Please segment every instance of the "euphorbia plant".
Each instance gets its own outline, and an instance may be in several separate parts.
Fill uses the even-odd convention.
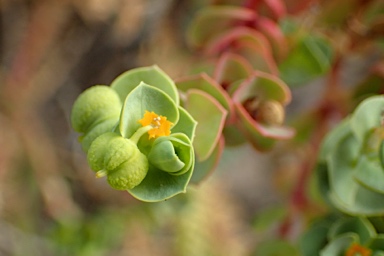
[[[145,201],[161,201],[185,191],[193,172],[195,160],[194,150],[192,144],[194,138],[196,123],[192,116],[183,108],[179,104],[179,96],[172,80],[156,66],[133,69],[122,74],[112,82],[111,86],[95,86],[88,89],[80,95],[73,107],[71,119],[74,129],[82,134],[80,138],[90,166],[96,173],[97,177],[107,176],[108,183],[115,189],[126,190],[138,199]]]

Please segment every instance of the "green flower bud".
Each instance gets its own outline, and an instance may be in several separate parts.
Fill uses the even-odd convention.
[[[128,139],[124,138],[117,134],[112,132],[107,132],[96,138],[89,148],[87,159],[92,170],[96,171],[98,176],[102,176],[107,175],[107,180],[112,187],[119,190],[124,190],[131,189],[140,184],[147,174],[148,170],[148,161],[145,155],[142,154],[135,143]]]
[[[110,119],[114,119],[117,121],[120,115],[122,105],[120,99],[118,95],[114,90],[107,86],[98,85],[89,88],[82,93],[75,102],[72,110],[71,117],[71,122],[73,127],[75,131],[83,133],[87,133],[96,125],[103,121]]]
[[[170,136],[166,136],[157,138],[154,142],[152,147],[148,155],[149,162],[154,166],[159,169],[174,175],[179,175],[183,174],[188,171],[191,167],[194,160],[194,153],[193,148],[189,139],[186,135],[179,133],[175,133]]]

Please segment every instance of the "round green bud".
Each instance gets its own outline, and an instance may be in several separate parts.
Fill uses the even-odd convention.
[[[111,132],[107,132],[96,138],[91,145],[88,152],[87,157],[91,169],[97,172],[102,170],[107,176],[107,180],[112,187],[119,190],[126,190],[131,189],[140,184],[147,174],[149,166],[147,157],[141,153],[136,144],[130,140],[123,137],[118,134]]]
[[[87,155],[87,157],[88,163],[91,169],[96,172],[104,169],[104,156],[109,149],[109,142],[118,135],[115,133],[111,132],[107,132],[99,136],[94,140],[89,148]]]
[[[119,97],[117,93],[112,89],[108,86],[98,85],[89,88],[82,93],[80,95],[75,102],[72,109],[71,116],[71,122],[74,130],[78,132],[85,133],[89,131],[97,124],[105,120],[110,119],[114,119],[119,118],[122,105]]]
[[[138,153],[118,167],[116,170],[108,174],[107,179],[109,184],[114,188],[118,190],[127,190],[132,189],[138,185],[143,181],[147,174],[149,167],[148,160],[146,156],[139,151]]]

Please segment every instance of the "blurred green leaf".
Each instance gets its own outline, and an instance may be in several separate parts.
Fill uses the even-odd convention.
[[[353,242],[359,242],[359,238],[357,234],[353,233],[348,233],[338,237],[329,243],[324,249],[320,251],[320,256],[339,256],[344,255],[345,252]]]
[[[286,255],[293,256],[299,256],[299,252],[297,250],[293,245],[286,241],[280,240],[274,240],[272,241],[264,242],[259,245],[258,246],[254,254],[252,255],[259,256],[288,256]]]
[[[235,22],[252,20],[256,15],[254,11],[246,8],[231,6],[213,6],[211,7],[202,9],[196,16],[189,28],[187,32],[187,37],[189,44],[195,47],[200,47],[207,43],[218,34],[231,28],[234,23]]]
[[[342,218],[336,222],[329,231],[328,235],[328,239],[332,241],[333,240],[345,233],[354,233],[358,235],[360,243],[363,244],[367,243],[369,240],[376,236],[376,232],[374,227],[373,226],[367,219],[363,218]]]
[[[171,132],[174,133],[181,133],[185,134],[193,143],[194,137],[195,139],[195,134],[197,123],[189,113],[183,108],[179,106],[178,108],[179,112],[179,119],[176,125],[171,128]]]
[[[300,42],[296,44],[294,49],[291,50],[289,55],[280,63],[279,68],[282,80],[286,82],[291,87],[300,86],[324,74],[329,70],[332,60],[332,49],[330,43],[322,37],[314,36],[307,36],[302,38]]]
[[[198,159],[195,163],[195,167],[192,178],[191,177],[191,182],[196,183],[198,183],[204,180],[210,174],[214,171],[214,169],[218,164],[224,149],[224,142],[223,138],[220,138],[213,151],[207,159],[203,161],[198,161]]]
[[[196,130],[196,136],[193,143],[196,153],[198,161],[205,161],[212,153],[217,144],[222,132],[227,113],[227,112],[215,98],[201,90],[191,89],[187,91],[187,98],[185,106],[188,111],[195,119],[198,123]]]
[[[375,96],[367,99],[360,103],[352,115],[351,120],[351,124],[352,130],[361,143],[366,139],[367,133],[371,131],[373,128],[381,126],[382,117],[384,109],[384,96]]]

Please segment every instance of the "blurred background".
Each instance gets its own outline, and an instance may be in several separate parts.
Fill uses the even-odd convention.
[[[187,25],[197,9],[209,2],[162,0],[88,0],[84,1],[68,0],[53,1],[33,0],[1,0],[1,8],[0,127],[0,255],[219,255],[246,255],[252,252],[257,237],[251,225],[255,214],[261,206],[280,200],[271,187],[269,178],[272,168],[267,165],[269,155],[259,156],[246,146],[240,151],[226,152],[216,174],[201,185],[191,188],[188,193],[165,202],[151,204],[139,202],[127,193],[114,190],[102,179],[97,179],[87,165],[85,155],[77,142],[77,135],[70,127],[69,116],[73,102],[84,89],[96,84],[108,84],[122,72],[135,67],[157,64],[174,79],[188,73],[194,53],[187,48],[184,37]],[[237,160],[246,163],[240,167],[233,162],[234,153],[239,155]]]
[[[184,0],[50,0],[1,0],[0,81],[0,255],[142,255],[263,255],[257,251],[261,242],[281,241],[281,248],[286,248],[286,255],[297,255],[288,244],[294,244],[305,225],[306,217],[300,213],[287,215],[292,187],[300,170],[298,158],[306,156],[308,148],[304,146],[294,150],[284,143],[279,144],[271,153],[258,153],[248,145],[226,149],[217,169],[203,184],[190,186],[188,193],[160,203],[145,203],[137,201],[127,193],[114,190],[102,179],[96,179],[86,162],[86,158],[77,140],[78,135],[71,129],[69,118],[72,104],[83,90],[97,84],[108,84],[121,73],[132,68],[156,64],[174,79],[189,74],[198,56],[188,46],[185,39],[186,29],[197,10],[211,3],[218,4],[222,1]],[[323,81],[319,80],[314,85],[293,91],[294,101],[289,111],[295,113],[313,104],[313,98],[319,95]],[[368,60],[354,62],[348,74],[359,74],[366,71],[368,64],[377,55],[369,55]],[[313,210],[318,214],[324,211],[320,203]],[[346,76],[345,80],[353,80],[353,76]]]

